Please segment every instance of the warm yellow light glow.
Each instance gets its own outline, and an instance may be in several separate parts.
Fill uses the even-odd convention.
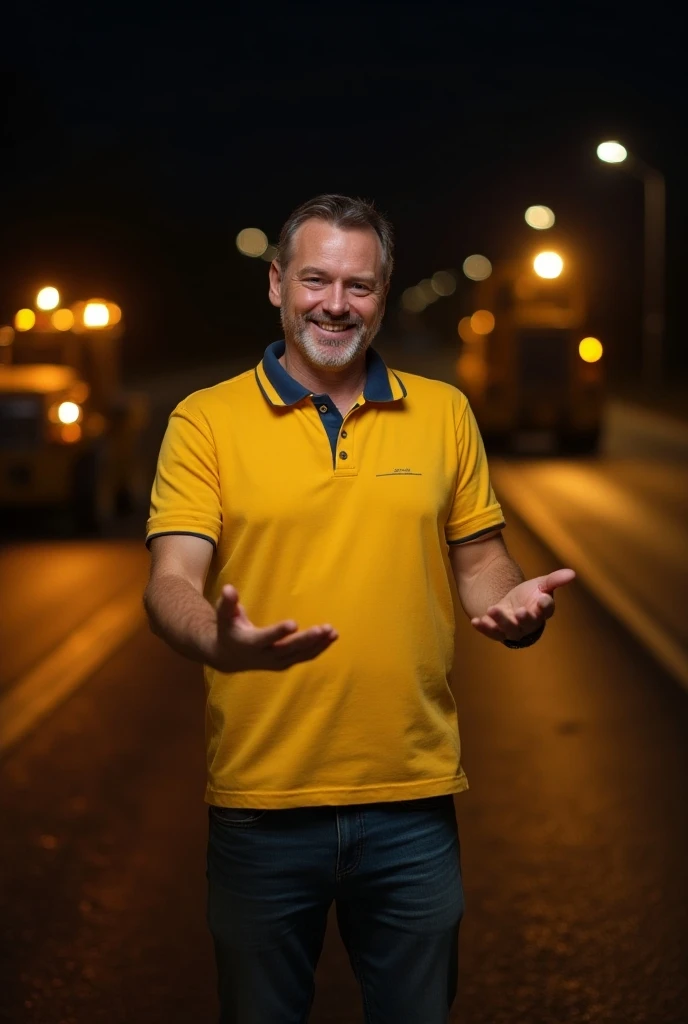
[[[535,205],[528,208],[525,213],[525,219],[527,224],[531,227],[537,230],[543,230],[551,228],[555,222],[555,216],[553,212],[549,207],[541,205]]]
[[[79,441],[82,435],[82,431],[81,427],[77,422],[65,424],[61,427],[60,434],[62,441],[68,443],[73,443]]]
[[[471,317],[465,316],[458,322],[458,333],[463,342],[470,344],[480,340],[478,335],[473,330],[471,323]]]
[[[59,305],[60,297],[58,290],[53,287],[45,287],[39,291],[36,300],[36,304],[39,309],[47,311],[55,308]]]
[[[470,280],[479,281],[487,279],[492,274],[492,264],[486,257],[478,254],[474,254],[465,259],[463,265],[463,272]]]
[[[106,303],[93,301],[87,303],[83,312],[83,322],[86,327],[95,328],[108,326],[110,315]]]
[[[14,319],[14,326],[17,331],[28,331],[35,325],[36,319],[35,314],[32,309],[25,308],[18,311]]]
[[[58,407],[57,414],[59,421],[64,424],[76,423],[81,417],[81,409],[79,405],[71,401],[62,402]]]
[[[550,279],[557,278],[562,273],[563,267],[563,260],[556,252],[542,252],[535,257],[533,264],[534,270],[541,278]]]
[[[470,317],[470,326],[474,333],[478,335],[487,335],[493,331],[495,324],[495,319],[492,313],[486,310],[478,310]]]
[[[0,328],[0,347],[10,346],[13,343],[15,332],[12,326],[6,325],[1,327]]]
[[[273,244],[269,244],[265,250],[261,255],[261,258],[267,262],[271,262],[277,257],[278,251],[277,246]]]
[[[121,321],[122,313],[121,309],[116,303],[108,303],[109,318],[108,325],[113,326]]]
[[[74,323],[74,316],[71,310],[66,308],[62,308],[55,311],[51,316],[51,322],[53,327],[59,331],[65,331],[70,330]]]
[[[584,361],[590,363],[598,361],[601,357],[603,352],[603,347],[600,341],[593,337],[586,337],[579,343],[579,355]]]
[[[602,162],[613,163],[620,163],[627,159],[628,153],[625,147],[616,141],[606,141],[597,146],[597,155]]]
[[[445,270],[436,272],[432,277],[431,281],[432,287],[438,296],[446,297],[452,295],[456,289],[456,280],[454,274]]]
[[[401,299],[402,307],[409,312],[420,313],[425,309],[427,304],[422,293],[418,288],[414,286],[406,289],[403,293]]]
[[[261,230],[257,228],[245,228],[236,235],[236,244],[239,251],[246,256],[255,257],[261,257],[268,247],[268,239],[265,233]]]

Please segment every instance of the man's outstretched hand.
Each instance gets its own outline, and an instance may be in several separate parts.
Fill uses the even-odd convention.
[[[222,672],[236,672],[254,670],[266,670],[281,671],[296,663],[311,660],[327,649],[338,637],[336,630],[329,624],[312,627],[299,633],[297,624],[291,619],[263,628],[256,627],[249,619],[244,608],[239,602],[239,594],[233,586],[225,584],[216,605],[217,625],[217,635],[208,664]]]
[[[471,623],[480,633],[494,640],[502,641],[506,639],[516,641],[535,631],[549,618],[553,615],[555,608],[553,594],[554,590],[575,580],[576,572],[568,568],[561,568],[546,575],[525,581],[513,588],[501,601],[487,609],[486,614],[471,619]]]

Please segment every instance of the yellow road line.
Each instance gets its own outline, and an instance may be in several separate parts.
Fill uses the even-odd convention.
[[[89,676],[145,622],[142,604],[143,584],[128,589],[96,612],[35,667],[24,674],[0,700],[0,755],[4,753],[33,727],[37,721],[64,699]]]
[[[524,487],[518,476],[518,472],[496,461],[491,468],[495,489],[534,532],[564,564],[575,569],[578,576],[598,598],[650,652],[670,674],[688,690],[688,657],[683,647],[668,631],[605,572],[586,550],[561,524],[556,522],[546,504],[532,489]]]

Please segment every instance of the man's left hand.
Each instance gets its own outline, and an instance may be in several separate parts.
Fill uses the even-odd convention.
[[[553,594],[555,589],[571,582],[576,576],[574,569],[562,568],[540,577],[525,581],[515,587],[498,603],[488,608],[485,615],[471,619],[471,623],[481,634],[498,641],[510,640],[517,641],[538,629],[543,623],[553,615],[555,608]]]

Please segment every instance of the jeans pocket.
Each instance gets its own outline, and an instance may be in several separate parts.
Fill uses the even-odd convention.
[[[209,805],[209,812],[211,819],[223,825],[239,828],[240,827],[249,827],[255,824],[267,813],[266,809],[243,808],[223,807],[215,805]]]

